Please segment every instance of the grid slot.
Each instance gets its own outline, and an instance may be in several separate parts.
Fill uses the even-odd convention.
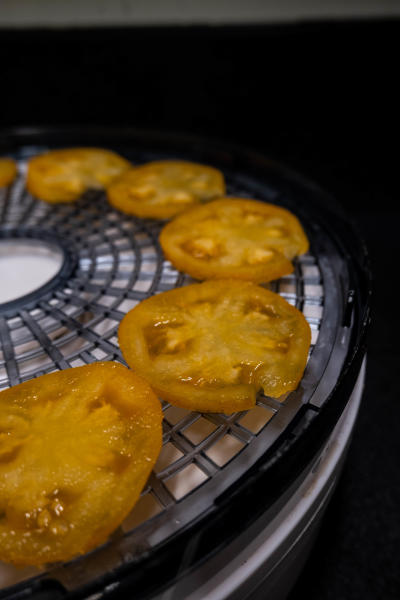
[[[11,331],[10,334],[11,342],[16,346],[25,342],[32,340],[32,334],[23,321],[20,327]]]
[[[216,464],[220,467],[224,466],[230,461],[244,448],[245,444],[230,434],[226,434],[205,451],[206,455]]]
[[[256,405],[254,408],[246,413],[238,419],[238,423],[243,427],[244,427],[253,434],[259,433],[266,425],[274,415],[274,411],[264,406]]]
[[[137,305],[137,301],[135,300],[129,299],[125,299],[123,300],[118,305],[118,310],[122,313],[126,314],[128,312],[132,309]]]
[[[39,370],[46,371],[50,368],[54,368],[54,363],[44,352],[42,355],[31,359],[25,360],[19,362],[19,370],[21,377],[26,379],[28,375],[31,376],[35,376]],[[15,385],[20,382],[19,380]]]
[[[140,279],[134,284],[133,289],[136,292],[147,292],[151,289],[152,285],[152,280],[150,279],[146,280],[144,279]],[[142,296],[145,297],[145,295]]]
[[[22,322],[20,318],[19,317],[15,317],[7,320],[8,330],[9,328],[10,332],[22,326]]]
[[[305,284],[304,287],[304,293],[305,297],[318,298],[322,298],[323,296],[323,288],[321,285],[315,284]]]
[[[110,333],[110,332],[115,330],[119,323],[119,321],[106,317],[101,320],[97,323],[91,326],[90,329],[92,331],[103,336],[107,333],[106,332]]]
[[[100,310],[102,308],[104,311],[104,306],[108,308],[117,302],[115,297],[104,294],[97,301]]]
[[[80,358],[76,358],[74,359],[69,361],[70,365],[70,367],[78,367],[83,366],[87,363]]]
[[[173,497],[178,501],[186,496],[207,481],[208,477],[198,466],[192,463],[176,473],[170,478],[164,482],[164,484]]]
[[[323,309],[324,308],[320,305],[309,304],[305,303],[303,310],[303,313],[309,322],[315,323],[318,326],[322,317]]]
[[[311,345],[314,346],[316,345],[319,335],[319,330],[315,328],[311,327]]]
[[[200,444],[216,430],[217,426],[209,421],[202,417],[199,417],[195,422],[188,427],[182,430],[184,435],[192,444],[196,446]]]
[[[16,348],[18,351],[18,356],[27,358],[26,357],[31,355],[41,349],[40,344],[38,340],[33,339],[23,343],[19,343],[17,347]]]
[[[104,361],[108,355],[100,348],[96,348],[91,351],[92,356],[97,360],[102,361]]]

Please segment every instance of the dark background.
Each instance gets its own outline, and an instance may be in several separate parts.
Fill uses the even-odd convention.
[[[333,194],[368,244],[374,277],[373,318],[370,331],[366,388],[346,467],[323,524],[317,544],[293,592],[291,600],[307,595],[309,600],[342,599],[400,599],[400,400],[397,388],[400,367],[398,302],[396,292],[400,250],[398,165],[399,161],[399,54],[400,20],[298,24],[279,26],[167,28],[36,31],[0,31],[0,127],[28,125],[117,125],[196,133],[252,147],[299,170]]]

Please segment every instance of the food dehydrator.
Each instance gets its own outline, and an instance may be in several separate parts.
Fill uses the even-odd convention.
[[[224,171],[229,195],[254,198],[288,208],[300,219],[310,241],[310,251],[296,259],[294,273],[268,285],[303,312],[310,325],[313,337],[306,369],[298,389],[279,401],[259,394],[254,410],[228,415],[190,412],[164,403],[163,446],[160,457],[136,507],[106,544],[65,564],[44,565],[41,569],[0,565],[0,598],[99,598],[124,597],[172,600],[285,598],[304,563],[343,464],[360,403],[365,371],[366,337],[369,320],[370,275],[367,250],[333,198],[311,182],[283,166],[251,151],[209,140],[182,135],[115,128],[35,129],[4,130],[0,142],[0,155],[16,158],[20,175],[10,187],[0,190],[0,265],[4,278],[0,295],[0,390],[52,371],[101,361],[123,361],[117,342],[117,328],[122,317],[143,298],[193,281],[164,259],[158,240],[162,222],[125,215],[110,207],[103,191],[88,191],[77,203],[49,205],[32,197],[23,186],[28,158],[49,149],[78,146],[96,146],[115,150],[136,164],[162,158],[179,158],[211,165]],[[28,276],[17,275],[29,264]]]

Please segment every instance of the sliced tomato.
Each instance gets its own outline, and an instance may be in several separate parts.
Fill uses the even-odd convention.
[[[208,201],[225,193],[225,186],[223,174],[215,168],[191,162],[172,160],[150,162],[134,168],[126,172],[108,188],[108,200],[116,208],[126,213],[142,217],[167,219],[198,203]]]
[[[294,215],[284,208],[251,199],[231,198],[216,199],[203,206],[198,206],[178,216],[164,227],[160,236],[160,242],[166,257],[177,269],[188,274],[197,279],[240,279],[258,283],[267,282],[293,272],[293,266],[291,261],[295,256],[307,252],[309,244],[300,222]]]
[[[162,436],[162,413],[160,403],[146,382],[121,365],[109,362],[69,369],[36,378],[0,393],[0,559],[19,565],[39,565],[55,561],[64,561],[89,550],[106,540],[109,534],[119,525],[135,504],[160,451]]]
[[[124,317],[119,327],[119,343],[126,361],[138,374],[145,378],[162,398],[172,403],[192,410],[229,413],[251,408],[254,404],[257,392],[261,390],[267,395],[278,397],[297,387],[306,364],[310,342],[310,328],[302,313],[278,295],[252,283],[233,281],[209,281],[161,293],[141,302]]]
[[[52,203],[76,201],[86,190],[104,188],[123,172],[132,166],[128,161],[112,151],[99,148],[71,148],[69,149],[54,150],[32,158],[29,162],[26,185],[29,192],[34,196],[42,200]]]

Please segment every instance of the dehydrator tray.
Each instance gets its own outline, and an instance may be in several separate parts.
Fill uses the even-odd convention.
[[[281,401],[259,395],[255,409],[230,415],[194,413],[163,403],[164,423],[163,450],[137,506],[106,545],[70,562],[37,569],[15,569],[7,565],[0,567],[0,597],[21,597],[28,592],[37,595],[85,597],[93,593],[102,595],[129,584],[134,585],[140,597],[150,597],[152,592],[216,550],[262,511],[272,509],[280,494],[286,490],[335,425],[345,405],[365,351],[365,332],[368,321],[369,271],[365,249],[341,215],[332,208],[332,200],[314,185],[260,156],[236,148],[183,136],[113,129],[71,130],[32,129],[4,132],[0,144],[0,155],[10,155],[18,161],[19,176],[10,188],[0,190],[0,255],[25,245],[31,254],[44,253],[58,260],[57,273],[33,291],[0,304],[0,390],[46,373],[99,361],[123,361],[117,342],[117,328],[125,313],[148,296],[192,282],[189,277],[176,271],[164,258],[157,239],[163,222],[126,216],[108,205],[104,192],[88,192],[75,204],[51,205],[34,199],[23,186],[28,158],[51,148],[74,146],[99,146],[115,150],[136,164],[160,158],[179,158],[206,163],[221,169],[226,177],[228,194],[262,200],[287,207],[299,217],[310,240],[310,251],[296,260],[294,273],[268,285],[305,314],[313,334],[307,367],[299,388]],[[250,501],[248,515],[242,507]]]

